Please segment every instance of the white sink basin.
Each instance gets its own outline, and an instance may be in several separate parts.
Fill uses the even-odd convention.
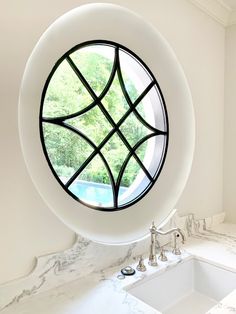
[[[172,267],[163,272],[157,273],[155,277],[147,278],[140,283],[140,282],[128,290],[129,293],[143,301],[164,314],[204,314],[234,289],[236,288],[236,273],[219,267],[204,261],[201,261],[195,258],[191,258]]]

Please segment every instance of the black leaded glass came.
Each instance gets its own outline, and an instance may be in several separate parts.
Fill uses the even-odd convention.
[[[160,174],[166,157],[168,142],[168,118],[163,96],[156,80],[149,69],[139,57],[123,46],[113,42],[99,40],[80,44],[69,51],[58,60],[47,79],[42,95],[40,114],[40,130],[43,149],[49,165],[54,175],[64,189],[75,199],[87,206],[98,210],[111,211],[119,210],[128,207],[143,197],[152,187]]]

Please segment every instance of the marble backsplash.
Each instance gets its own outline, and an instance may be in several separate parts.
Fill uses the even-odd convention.
[[[112,267],[119,266],[133,262],[141,255],[148,256],[150,238],[132,244],[119,246],[112,246],[95,243],[76,234],[74,245],[70,248],[64,251],[59,252],[37,257],[35,267],[31,273],[23,278],[17,279],[8,283],[0,285],[0,311],[29,298],[34,295],[59,286],[71,281],[81,278],[93,272],[97,272]],[[224,221],[224,213],[212,217],[199,220],[195,219],[193,214],[188,215],[180,218],[176,213],[165,228],[168,228],[177,226],[184,230],[186,237],[198,233],[202,230],[209,229],[215,225]],[[171,239],[168,237],[163,237],[161,241],[161,245],[168,243]]]
[[[129,245],[119,246],[109,246],[95,243],[76,234],[74,245],[70,248],[64,251],[37,257],[35,267],[29,275],[17,280],[4,284],[0,286],[0,311],[29,297],[36,294],[56,287],[85,276],[93,272],[96,272],[109,267],[121,265],[132,258],[145,252],[148,245],[148,240],[141,241],[140,243],[134,243]]]

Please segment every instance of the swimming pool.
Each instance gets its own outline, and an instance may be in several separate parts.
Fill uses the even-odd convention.
[[[111,185],[98,183],[79,180],[77,180],[70,186],[69,190],[77,197],[81,200],[89,204],[102,206],[107,207],[113,204],[113,193]],[[129,188],[125,187],[120,187],[119,196],[123,194]]]

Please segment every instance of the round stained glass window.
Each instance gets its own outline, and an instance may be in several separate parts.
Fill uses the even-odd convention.
[[[168,142],[168,119],[164,99],[157,81],[150,70],[140,58],[127,48],[117,43],[99,40],[83,43],[73,48],[60,58],[52,70],[45,84],[41,100],[40,119],[40,128],[41,140],[45,156],[54,175],[63,188],[76,200],[89,207],[100,210],[109,211],[120,210],[129,206],[141,199],[151,188],[156,181],[162,169],[166,157]]]

